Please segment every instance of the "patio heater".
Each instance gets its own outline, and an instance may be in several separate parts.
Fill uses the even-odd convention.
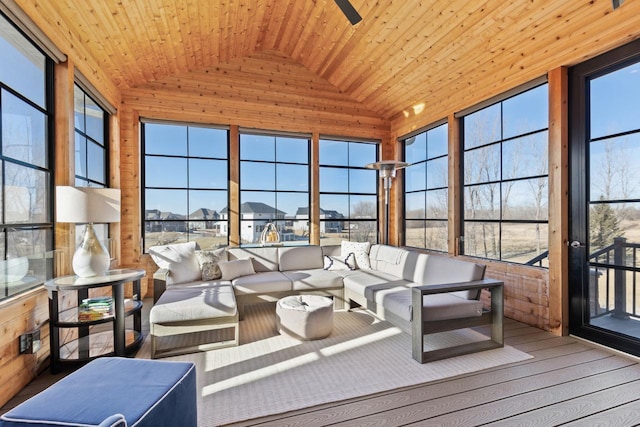
[[[365,165],[366,168],[379,170],[380,179],[382,177],[385,195],[385,215],[384,244],[389,244],[389,201],[393,178],[395,179],[397,170],[405,168],[411,164],[395,160],[384,160]]]

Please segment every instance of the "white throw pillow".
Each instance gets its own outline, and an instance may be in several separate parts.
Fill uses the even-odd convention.
[[[191,282],[201,280],[201,276],[200,267],[195,252],[197,247],[195,242],[184,243],[150,247],[149,253],[155,263],[161,268],[168,269],[169,273],[167,280],[167,285]]]
[[[243,258],[245,259],[240,259],[228,261],[220,261],[218,264],[222,274],[222,280],[232,280],[238,277],[255,274],[251,258]]]
[[[353,253],[350,253],[346,259],[341,257],[325,255],[324,258],[324,270],[334,271],[347,270],[355,270],[355,257]]]
[[[369,251],[371,246],[370,242],[359,242],[341,241],[341,256],[345,260],[350,253],[355,254],[356,268],[370,270],[371,268],[369,257]]]
[[[222,261],[227,261],[227,256],[226,247],[214,250],[198,250],[195,252],[201,270],[202,280],[216,280],[221,278],[222,274],[220,269],[218,263]]]

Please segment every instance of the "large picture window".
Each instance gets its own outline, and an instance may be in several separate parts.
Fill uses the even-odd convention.
[[[197,241],[202,249],[219,247],[228,245],[228,216],[224,214],[228,205],[228,130],[224,129],[179,124],[159,123],[143,123],[144,165],[144,242],[145,252],[150,246],[191,241]]]
[[[423,248],[440,251],[448,252],[448,124],[444,123],[410,137],[403,140],[405,159],[410,165],[405,170],[405,215],[404,226],[405,244],[412,247]]]
[[[463,187],[464,191],[463,254],[520,263],[531,263],[548,250],[548,88],[546,83],[479,110],[463,117]]]
[[[378,239],[377,172],[371,169],[366,169],[364,165],[377,161],[378,145],[372,142],[345,141],[326,139],[320,139],[319,144],[320,206],[320,242],[324,245],[339,244],[343,240],[377,243]]]
[[[0,109],[1,116],[0,149],[1,197],[0,214],[0,300],[43,283],[52,273],[44,260],[53,247],[50,148],[50,138],[52,134],[52,106],[51,92],[52,68],[51,61],[24,37],[4,16],[0,15]]]
[[[271,223],[277,228],[282,243],[289,245],[309,243],[308,227],[309,215],[309,168],[310,138],[305,136],[276,135],[247,133],[242,132],[240,136],[240,234],[241,244],[248,245],[259,243],[261,234],[266,226]]]

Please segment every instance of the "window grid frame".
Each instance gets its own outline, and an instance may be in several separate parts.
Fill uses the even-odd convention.
[[[332,191],[322,191],[318,187],[319,199],[319,205],[323,195],[338,195],[342,196],[346,195],[348,199],[349,215],[341,218],[319,218],[319,227],[322,229],[321,223],[335,222],[338,220],[344,223],[359,223],[375,222],[375,234],[376,244],[380,239],[380,204],[378,194],[380,187],[380,180],[376,171],[375,187],[375,191],[371,193],[361,192],[352,192],[349,190],[351,183],[351,178],[349,173],[346,174],[349,181],[347,191],[342,192]],[[374,145],[376,149],[374,162],[379,161],[379,143],[374,141],[354,140],[349,138],[339,139],[324,137],[320,137],[319,142],[320,146],[323,141],[334,143],[342,143],[349,144],[347,147],[347,165],[323,164],[319,155],[318,162],[318,168],[319,172],[323,168],[329,168],[347,170],[348,172],[352,170],[370,170],[363,166],[350,166],[351,162],[351,155],[350,144],[365,144]],[[354,218],[351,217],[351,196],[372,196],[376,198],[375,213],[375,218],[370,219]],[[347,231],[348,240],[351,240],[352,229],[348,226]]]
[[[415,132],[407,137],[401,138],[403,158],[406,160],[406,141],[421,134],[425,134],[426,142],[425,144],[426,154],[425,158],[417,162],[413,162],[407,169],[418,164],[424,164],[425,168],[424,187],[416,190],[406,191],[406,185],[407,173],[404,174],[405,186],[403,209],[403,244],[407,245],[408,223],[415,221],[422,221],[425,227],[422,237],[422,246],[408,246],[444,253],[448,252],[448,238],[446,242],[446,249],[439,249],[428,247],[427,242],[426,227],[429,222],[444,223],[448,233],[448,211],[449,207],[447,198],[447,213],[444,218],[431,217],[428,215],[429,207],[427,196],[429,192],[447,190],[447,196],[449,191],[448,161],[449,157],[449,146],[447,137],[447,149],[446,153],[437,155],[432,157],[429,156],[429,132],[446,125],[447,136],[448,136],[448,121],[439,121],[419,131]],[[447,159],[447,185],[438,187],[430,187],[428,180],[429,179],[428,166],[429,162],[442,159]],[[407,194],[418,194],[424,192],[425,202],[423,207],[424,211],[424,216],[420,218],[413,217],[407,219]]]
[[[141,212],[142,243],[143,253],[147,253],[147,223],[163,224],[168,223],[185,223],[186,242],[197,241],[191,238],[190,223],[204,221],[200,219],[190,219],[191,214],[189,206],[190,202],[189,193],[193,191],[226,191],[226,209],[229,205],[229,187],[224,188],[200,187],[189,187],[190,173],[190,160],[207,160],[224,161],[227,166],[226,182],[229,183],[229,160],[230,132],[228,128],[219,126],[196,124],[189,122],[155,121],[141,121],[141,156],[143,160],[141,164],[142,189]],[[184,219],[147,219],[147,211],[146,190],[180,190],[186,192],[186,214]],[[184,159],[187,163],[185,168],[187,187],[147,186],[146,170],[146,158]],[[186,155],[147,153],[147,140],[146,127],[150,125],[167,125],[185,128],[186,136]],[[225,131],[226,135],[225,142],[226,158],[218,157],[190,156],[190,128],[211,129]],[[215,222],[225,222],[227,226],[226,242],[223,246],[229,246],[229,219],[218,218]]]
[[[269,221],[273,223],[280,234],[286,229],[288,221],[310,221],[311,191],[311,136],[267,131],[263,132],[253,130],[245,132],[241,130],[239,133],[238,149],[239,179],[239,196],[240,208],[244,202],[242,194],[248,192],[257,193],[274,194],[274,206],[273,206],[275,218]],[[274,165],[274,189],[259,189],[243,188],[242,177],[242,173],[243,163],[248,164],[263,164]],[[278,176],[277,165],[305,166],[307,173],[307,190],[278,190]],[[242,136],[253,137],[260,137],[273,138],[273,156],[274,160],[250,159],[243,159]],[[277,157],[278,147],[277,148],[279,138],[305,140],[307,145],[307,163],[303,163],[290,161],[279,161]],[[278,212],[285,212],[278,208],[278,194],[307,194],[307,219],[298,219],[295,212],[291,213],[288,219],[286,211],[282,218],[278,218]],[[240,247],[250,247],[259,244],[259,242],[244,242],[242,235],[243,222],[248,221],[242,219],[242,212],[239,213],[239,225]],[[310,244],[310,236],[307,236],[307,240],[294,240],[295,243],[302,244]],[[281,238],[281,244],[287,243]],[[264,228],[260,228],[257,232],[261,232]]]
[[[75,119],[74,122],[74,135],[78,135],[85,139],[85,157],[84,161],[87,169],[85,175],[80,175],[76,169],[75,174],[76,186],[80,182],[88,184],[87,187],[92,187],[105,188],[109,186],[109,169],[110,161],[109,138],[109,113],[77,83],[74,83],[74,93],[76,90],[83,94],[82,115],[84,132],[75,126]],[[103,142],[101,143],[87,133],[87,98],[91,99],[96,107],[100,109],[102,114],[103,133],[102,131]],[[103,166],[104,174],[102,182],[89,177],[89,149],[88,151],[89,141],[101,147],[103,154]],[[76,145],[76,150],[79,148]]]
[[[50,221],[36,222],[6,223],[6,211],[3,205],[0,217],[0,235],[2,235],[2,256],[0,256],[0,262],[5,262],[10,251],[10,244],[9,233],[16,232],[28,232],[33,231],[44,232],[44,238],[43,245],[46,253],[52,251],[55,244],[54,221],[54,173],[55,147],[53,136],[55,131],[54,108],[54,68],[52,59],[4,14],[0,12],[0,18],[6,21],[21,37],[41,54],[44,60],[44,107],[33,101],[4,82],[0,80],[0,117],[4,106],[2,92],[8,93],[43,115],[45,121],[44,128],[44,142],[46,146],[44,153],[44,165],[33,164],[22,160],[6,156],[3,149],[3,127],[2,120],[0,120],[0,173],[2,179],[0,189],[4,202],[6,189],[5,183],[6,165],[11,164],[27,168],[44,174],[47,182],[42,189],[46,192],[47,216]],[[0,285],[0,301],[21,294],[42,284],[42,280],[36,280],[32,283],[20,286],[11,292],[8,284],[4,286]],[[53,277],[53,272],[50,266],[45,266],[47,277]]]
[[[549,172],[547,159],[547,174],[529,175],[512,178],[504,178],[504,144],[516,140],[545,133],[547,134],[546,142],[548,147],[549,121],[546,122],[546,127],[540,128],[504,138],[505,123],[504,110],[504,102],[521,95],[544,86],[548,87],[548,82],[544,81],[540,84],[531,86],[520,92],[514,93],[491,104],[470,112],[466,115],[460,117],[460,167],[461,197],[460,221],[461,225],[460,232],[460,251],[462,255],[485,259],[496,260],[518,264],[526,264],[508,259],[504,259],[503,234],[505,224],[522,224],[549,225],[548,212],[546,220],[524,219],[504,219],[503,184],[546,178],[548,183]],[[499,104],[500,112],[500,134],[498,139],[465,149],[465,118],[477,112],[481,111]],[[466,154],[481,149],[499,145],[499,179],[496,179],[470,183],[465,182],[465,168]],[[486,223],[498,225],[498,246],[497,257],[486,257],[465,253],[465,225]],[[466,218],[466,208],[465,204],[467,189],[473,187],[498,184],[499,201],[498,205],[499,218]],[[545,197],[548,205],[548,189]],[[548,249],[548,235],[546,239],[546,246]],[[547,105],[549,100],[547,91]]]

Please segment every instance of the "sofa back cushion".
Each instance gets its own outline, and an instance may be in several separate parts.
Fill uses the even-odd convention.
[[[421,254],[415,251],[405,249],[397,247],[377,244],[372,246],[370,252],[370,262],[373,270],[381,271],[392,274],[397,277],[409,281],[415,281],[415,274],[418,258]]]
[[[420,254],[415,273],[414,282],[420,285],[430,285],[465,282],[470,281],[480,280],[484,278],[485,266],[468,261],[461,260],[445,256],[430,254]],[[462,291],[451,294],[468,299],[477,299],[479,295],[479,291]]]
[[[341,256],[341,245],[324,245],[322,246],[321,247],[323,256]]]
[[[321,246],[300,246],[298,247],[282,247],[278,248],[279,264],[279,270],[283,271],[300,270],[319,269],[323,268],[323,258]]]
[[[277,247],[268,247],[242,248],[234,247],[228,249],[228,260],[251,258],[255,272],[259,272],[278,271],[278,256]]]

